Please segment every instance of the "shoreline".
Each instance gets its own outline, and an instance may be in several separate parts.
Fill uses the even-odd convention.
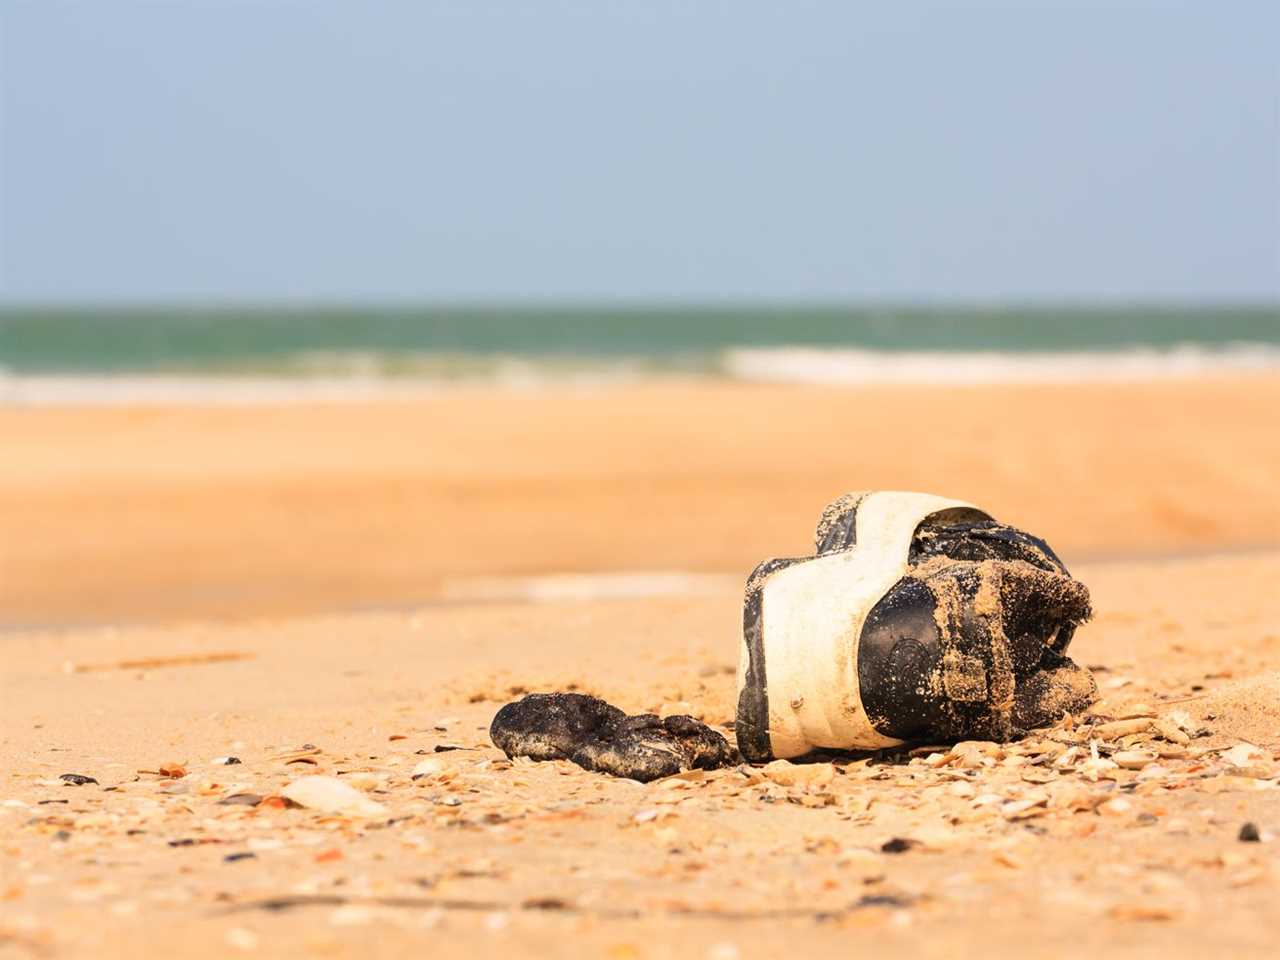
[[[0,409],[22,407],[291,404],[405,401],[460,391],[527,391],[673,385],[758,384],[827,386],[854,389],[896,386],[912,388],[1116,384],[1280,376],[1280,345],[1265,343],[1226,343],[1212,346],[1185,344],[1164,348],[1140,347],[1069,351],[881,350],[835,347],[729,347],[704,353],[644,355],[381,354],[375,351],[304,353],[269,366],[168,372],[40,372],[0,370]]]

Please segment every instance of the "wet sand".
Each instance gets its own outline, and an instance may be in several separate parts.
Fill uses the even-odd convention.
[[[400,404],[258,409],[25,410],[0,412],[6,469],[0,480],[1,622],[98,624],[24,629],[5,637],[0,719],[0,950],[23,956],[435,954],[742,957],[796,954],[1054,956],[1062,953],[1269,956],[1280,931],[1273,907],[1280,885],[1280,512],[1275,491],[1280,449],[1272,423],[1280,382],[1262,380],[1111,387],[842,391],[692,385],[526,394],[453,394]],[[1071,652],[1096,670],[1104,698],[1090,713],[1016,745],[934,749],[772,769],[744,768],[641,786],[559,764],[511,764],[486,741],[492,713],[519,690],[580,688],[631,710],[686,711],[719,725],[731,719],[741,579],[760,557],[803,550],[818,509],[835,491],[866,486],[930,488],[971,499],[1048,537],[1092,590],[1098,617],[1080,631]],[[372,818],[335,816],[270,799],[299,776],[335,775],[386,809]],[[660,582],[572,580],[525,602],[537,583],[502,576],[658,569],[704,572]],[[575,584],[623,587],[616,599],[567,598]],[[255,807],[218,802],[237,793],[269,798]],[[1244,823],[1257,825],[1260,843],[1238,840]],[[98,784],[66,785],[67,772],[94,777]]]

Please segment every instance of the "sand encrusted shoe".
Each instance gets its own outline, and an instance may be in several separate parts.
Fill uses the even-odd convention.
[[[765,561],[747,579],[735,729],[739,750],[748,761],[795,757],[820,749],[875,749],[921,740],[1008,739],[1088,706],[1097,696],[1092,676],[1064,655],[1076,627],[1091,616],[1089,595],[1043,540],[1001,523],[971,504],[920,493],[879,491],[847,494],[827,506],[817,527],[815,556]]]

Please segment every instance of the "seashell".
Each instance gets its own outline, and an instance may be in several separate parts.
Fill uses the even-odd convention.
[[[350,816],[377,817],[386,814],[386,807],[368,797],[353,787],[334,777],[313,775],[293,781],[281,790],[281,796],[303,807],[329,813]]]
[[[421,760],[410,773],[411,779],[416,780],[422,778],[435,776],[445,771],[446,766],[442,761],[432,758]]]
[[[1154,751],[1144,750],[1125,750],[1113,754],[1111,758],[1118,766],[1125,769],[1140,770],[1157,760],[1158,756]]]
[[[1153,720],[1149,718],[1136,718],[1108,722],[1099,725],[1094,728],[1093,732],[1096,737],[1109,740],[1133,734],[1148,732],[1152,729]]]

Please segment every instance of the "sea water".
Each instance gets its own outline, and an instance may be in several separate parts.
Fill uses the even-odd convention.
[[[843,384],[1127,379],[1280,369],[1280,305],[1113,306],[860,306],[783,305],[524,306],[0,307],[0,402],[165,398],[190,390],[256,396],[290,396],[477,381],[522,385],[568,380],[611,380],[671,376]]]

